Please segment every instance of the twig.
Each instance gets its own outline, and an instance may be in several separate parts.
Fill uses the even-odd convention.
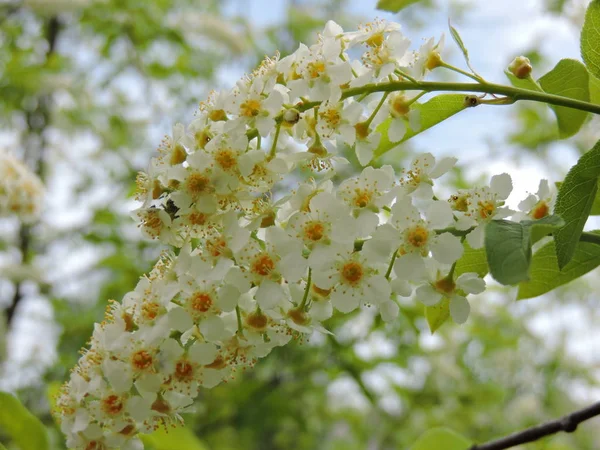
[[[31,136],[37,136],[39,144],[37,153],[32,156],[31,166],[34,171],[42,180],[44,179],[45,165],[45,160],[44,155],[46,143],[44,132],[49,123],[50,117],[50,94],[43,94],[38,99],[38,108],[34,111],[30,111],[26,113],[26,118],[28,129],[27,133]],[[61,23],[55,15],[49,19],[45,27],[45,38],[48,44],[46,56],[47,61],[55,51],[57,41],[61,28]],[[23,264],[28,263],[30,259],[31,237],[31,225],[21,224],[19,231],[19,248]],[[15,285],[15,290],[12,301],[6,312],[6,317],[7,325],[10,326],[13,320],[17,308],[23,297],[21,283],[17,282]]]
[[[561,432],[565,432],[570,433],[575,431],[580,423],[600,415],[600,402],[592,405],[567,415],[559,419],[554,420],[532,427],[497,440],[482,444],[472,446],[469,450],[502,450],[538,440],[546,436]]]

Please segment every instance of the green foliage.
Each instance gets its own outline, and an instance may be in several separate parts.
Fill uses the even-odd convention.
[[[455,269],[455,276],[457,277],[462,274],[470,272],[477,273],[480,277],[484,277],[489,272],[486,255],[485,248],[475,249],[471,248],[467,241],[463,242],[464,251],[463,256],[457,261]]]
[[[560,228],[564,223],[560,217],[554,216],[548,216],[536,221],[523,221],[519,223],[503,220],[493,220],[486,225],[485,236],[485,249],[491,275],[500,283],[506,285],[512,285],[529,279],[529,269],[532,252],[531,244]]]
[[[178,450],[182,449],[189,450],[206,450],[207,448],[197,436],[189,428],[178,426],[180,427],[173,428],[169,427],[168,429],[161,428],[148,435],[139,435],[144,444],[145,450]]]
[[[594,269],[600,265],[600,245],[594,243],[581,241],[577,243],[572,259],[561,270],[559,267],[554,242],[549,242],[537,251],[533,256],[530,268],[530,280],[519,284],[517,299],[527,299],[536,297],[568,283],[578,278]]]
[[[458,31],[455,27],[451,25],[450,21],[448,21],[448,24],[451,36],[460,49],[467,64],[470,68],[470,61],[468,51],[464,44],[464,43]]]
[[[559,190],[555,207],[555,213],[564,219],[565,225],[555,235],[556,249],[559,269],[565,267],[572,258],[595,199],[598,186],[598,178],[600,174],[600,140],[592,149],[583,155],[569,171]]]
[[[587,9],[584,24],[581,33],[581,37],[580,41],[582,57],[588,68],[591,74],[600,79],[600,54],[598,50],[600,47],[600,0],[592,0]]]
[[[48,450],[50,447],[46,429],[39,419],[29,412],[17,398],[8,393],[0,391],[0,430],[8,434],[18,447],[22,450]]]
[[[468,439],[447,428],[436,428],[428,431],[423,434],[411,448],[410,450],[467,450],[473,444]]]
[[[600,79],[599,79],[594,76],[590,74],[589,77],[590,102],[600,105]]]
[[[391,123],[391,119],[387,119],[377,127],[377,131],[381,133],[381,139],[379,145],[374,154],[376,158],[382,155],[393,148],[456,114],[466,108],[464,102],[465,97],[461,94],[443,94],[432,98],[424,103],[416,103],[410,108],[419,111],[421,127],[417,130],[408,129],[403,139],[397,142],[390,142],[388,135],[388,130]]]
[[[395,13],[412,4],[419,2],[421,0],[378,0],[377,9],[378,9]]]
[[[431,306],[425,306],[425,315],[431,334],[433,334],[448,320],[450,316],[450,312],[449,305],[450,303],[448,298],[443,298],[438,304]]]
[[[538,80],[541,87],[545,92],[584,101],[590,101],[589,82],[589,75],[587,69],[581,62],[570,59],[561,59],[553,69]],[[570,108],[559,106],[551,106],[557,118],[559,133],[560,138],[566,138],[575,134],[581,127],[586,119],[588,113]]]

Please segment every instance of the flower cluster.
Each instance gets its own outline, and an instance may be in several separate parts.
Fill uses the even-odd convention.
[[[43,184],[37,176],[21,162],[12,155],[0,149],[0,217],[10,216],[15,215],[25,222],[33,222],[38,218],[41,212],[44,192]]]
[[[148,432],[164,424],[179,422],[202,387],[210,388],[252,366],[274,348],[325,329],[322,323],[336,310],[344,314],[363,306],[375,308],[387,322],[399,315],[398,296],[414,296],[428,306],[449,298],[451,316],[457,324],[465,321],[469,313],[468,294],[483,292],[486,283],[474,273],[455,274],[455,263],[462,255],[464,238],[474,247],[481,247],[484,225],[491,220],[513,214],[503,205],[513,186],[507,173],[493,177],[490,185],[460,192],[446,200],[434,196],[434,182],[454,167],[456,158],[436,159],[428,153],[416,157],[408,169],[397,174],[391,166],[365,167],[360,174],[335,185],[332,181],[333,170],[348,161],[335,149],[344,145],[353,148],[361,165],[370,163],[381,137],[375,127],[385,119],[392,119],[391,129],[398,140],[408,128],[418,127],[418,114],[410,108],[416,97],[399,93],[353,98],[344,94],[347,90],[386,80],[420,79],[439,62],[440,45],[431,40],[414,53],[397,25],[378,21],[349,34],[330,21],[314,46],[303,46],[285,59],[269,59],[231,90],[212,94],[189,125],[177,124],[161,145],[147,172],[138,177],[140,208],[134,212],[145,235],[177,248],[163,255],[152,271],[120,302],[111,302],[105,322],[96,326],[90,344],[58,398],[58,413],[70,447],[81,449],[124,448],[138,432]],[[307,170],[313,174],[289,193],[289,182]],[[348,57],[362,51],[358,60]]]

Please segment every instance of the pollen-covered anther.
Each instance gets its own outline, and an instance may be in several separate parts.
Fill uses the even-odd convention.
[[[215,160],[219,167],[225,171],[228,171],[237,166],[237,160],[235,156],[235,152],[230,149],[220,149],[215,155]]]
[[[428,240],[429,235],[429,231],[423,226],[417,225],[409,230],[407,234],[407,240],[413,247],[420,248],[426,245]]]
[[[187,217],[188,221],[191,225],[195,225],[200,226],[205,225],[207,221],[209,216],[207,214],[195,211],[196,212],[191,212]]]
[[[319,115],[327,124],[331,128],[336,128],[339,124],[341,120],[341,116],[337,108],[329,108],[319,113]]]
[[[193,173],[189,175],[186,181],[186,190],[192,195],[196,195],[204,193],[208,193],[212,190],[211,187],[211,183],[209,178],[203,174],[199,173]]]
[[[271,257],[267,254],[259,254],[254,260],[251,265],[251,270],[252,272],[262,276],[267,276],[273,271],[275,267],[275,263]]]
[[[156,302],[143,302],[141,308],[141,313],[142,317],[146,320],[154,320],[158,315],[160,308],[160,304]]]
[[[180,381],[189,381],[193,379],[194,375],[194,367],[189,361],[185,359],[181,359],[176,363],[175,368],[175,378]]]
[[[352,286],[356,286],[360,283],[364,276],[364,268],[359,262],[355,261],[349,261],[344,264],[340,269],[340,273],[342,281]]]
[[[213,304],[213,299],[209,293],[202,292],[198,292],[193,295],[190,301],[190,305],[193,310],[203,313],[209,311]]]
[[[313,61],[308,64],[307,67],[309,75],[312,78],[316,78],[320,76],[321,74],[325,72],[325,63],[322,61]]]
[[[131,363],[134,369],[141,370],[145,370],[153,366],[153,357],[148,351],[144,350],[140,350],[135,352],[131,356]]]
[[[479,201],[478,204],[478,208],[479,216],[483,219],[487,219],[489,218],[493,215],[496,208],[494,204],[492,202],[488,201]]]
[[[304,235],[306,239],[314,242],[319,241],[324,237],[325,231],[325,227],[322,222],[317,222],[313,221],[308,223],[304,227]]]
[[[120,396],[113,394],[107,397],[103,398],[101,402],[101,408],[106,414],[110,416],[114,416],[119,414],[123,411],[124,407],[123,400]]]
[[[357,188],[355,190],[355,194],[353,199],[353,203],[356,207],[363,208],[367,206],[371,201],[373,193],[367,190]]]
[[[249,117],[256,117],[260,113],[261,105],[260,101],[255,99],[250,99],[240,105],[240,112],[242,116]]]

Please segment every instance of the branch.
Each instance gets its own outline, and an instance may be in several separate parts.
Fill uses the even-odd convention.
[[[50,94],[45,94],[38,97],[38,109],[26,112],[27,132],[30,138],[35,136],[37,145],[29,145],[25,146],[39,150],[31,158],[31,164],[34,171],[43,181],[45,170],[45,159],[44,155],[46,144],[44,133],[50,119],[50,107],[51,99]],[[46,53],[46,60],[48,60],[55,51],[57,41],[61,28],[61,24],[56,16],[49,19],[45,25],[45,39],[48,45]],[[31,242],[31,225],[21,224],[19,231],[19,248],[21,255],[22,263],[27,264],[31,258],[30,254]],[[21,282],[15,283],[15,290],[12,301],[6,312],[7,327],[11,324],[17,308],[23,297]]]
[[[570,433],[575,431],[580,423],[600,415],[600,402],[592,405],[567,415],[559,419],[554,420],[532,427],[497,440],[482,444],[472,446],[469,450],[502,450],[538,440],[549,435],[561,432],[565,432]]]

